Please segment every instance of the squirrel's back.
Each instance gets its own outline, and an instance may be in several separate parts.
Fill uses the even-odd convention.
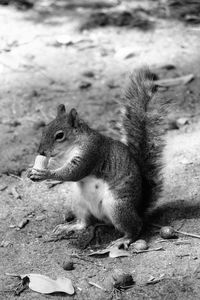
[[[161,170],[163,166],[163,162],[162,157],[164,142],[163,142],[161,126],[163,119],[163,105],[159,104],[159,108],[155,109],[149,109],[149,103],[154,97],[156,90],[156,86],[153,80],[154,76],[149,70],[148,68],[143,68],[131,74],[129,83],[125,90],[124,96],[120,102],[122,110],[122,142],[128,146],[132,154],[139,165],[142,177],[142,191],[143,195],[139,210],[142,215],[153,203],[155,201],[162,190],[162,177]]]

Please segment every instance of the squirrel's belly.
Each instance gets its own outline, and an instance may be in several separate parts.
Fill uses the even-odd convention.
[[[110,216],[108,209],[110,207],[109,202],[111,206],[114,201],[114,197],[109,187],[108,183],[107,183],[101,179],[99,179],[93,176],[88,176],[82,180],[78,183],[81,191],[82,199],[82,200],[87,207],[90,213],[98,219],[110,223],[111,221],[109,216]]]

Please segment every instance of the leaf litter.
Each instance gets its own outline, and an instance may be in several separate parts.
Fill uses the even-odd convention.
[[[26,284],[32,290],[39,293],[44,294],[49,294],[57,292],[62,292],[71,295],[73,295],[75,291],[71,280],[65,277],[59,277],[55,280],[54,280],[47,276],[39,274],[31,273],[33,274],[24,274],[22,275],[18,274],[6,273],[6,275],[20,278],[22,280],[21,285],[22,285],[21,292]]]

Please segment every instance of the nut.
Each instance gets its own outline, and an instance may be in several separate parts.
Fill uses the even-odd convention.
[[[34,173],[34,169],[38,169],[39,170],[47,168],[48,162],[48,158],[44,156],[40,155],[37,155],[35,161],[33,168],[32,173]]]
[[[70,271],[74,269],[74,263],[73,262],[68,260],[69,261],[64,261],[63,265],[63,269],[65,270]]]
[[[165,239],[168,239],[176,237],[175,231],[174,231],[173,227],[169,226],[165,226],[161,228],[160,231],[160,236]]]
[[[129,287],[133,285],[134,283],[134,281],[132,275],[128,273],[123,272],[125,271],[115,270],[113,275],[112,276],[114,280],[114,287],[117,289],[124,289]]]
[[[148,245],[146,241],[141,239],[140,239],[136,241],[133,245],[136,250],[147,250],[148,249]]]

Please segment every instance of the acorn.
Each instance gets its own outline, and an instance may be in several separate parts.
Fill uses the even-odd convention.
[[[72,261],[68,260],[67,262],[67,260],[63,262],[63,269],[67,271],[70,271],[74,269],[74,263]]]
[[[174,227],[168,226],[165,226],[161,227],[160,232],[160,236],[164,239],[168,239],[177,237],[176,236],[176,234],[173,228]]]
[[[146,250],[148,249],[148,245],[146,241],[141,239],[138,240],[133,244],[134,248],[135,249],[139,251]]]
[[[34,169],[42,170],[47,168],[48,162],[48,158],[45,156],[41,155],[37,155],[35,159],[35,162],[32,170],[32,174],[37,173]]]
[[[114,288],[119,289],[124,289],[128,288],[134,284],[134,281],[132,275],[130,273],[126,273],[122,271],[118,270],[115,270],[113,275],[112,276],[114,280],[114,285],[113,283]]]

